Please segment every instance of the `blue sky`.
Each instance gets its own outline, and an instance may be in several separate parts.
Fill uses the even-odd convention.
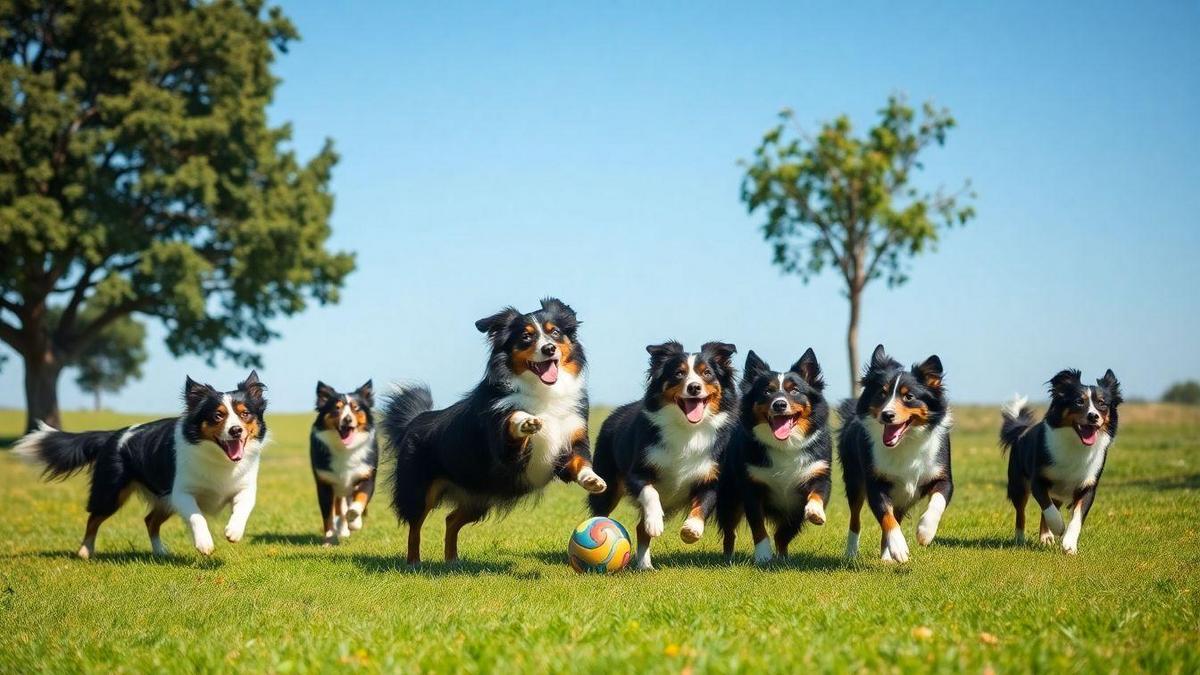
[[[955,401],[996,401],[1017,391],[1039,395],[1052,372],[1073,365],[1093,379],[1112,366],[1132,395],[1157,396],[1172,380],[1200,376],[1200,309],[1195,280],[1200,234],[1200,6],[1195,3],[1080,4],[890,3],[745,5],[608,3],[446,4],[287,2],[283,6],[304,37],[276,65],[282,79],[271,117],[294,124],[297,151],[308,157],[330,136],[343,157],[334,174],[333,246],[358,252],[358,269],[347,282],[342,303],[275,324],[282,337],[264,347],[264,377],[276,410],[307,410],[317,378],[345,389],[364,381],[425,380],[442,404],[472,386],[482,372],[485,348],[472,322],[508,303],[531,310],[542,295],[557,294],[579,310],[590,361],[593,402],[623,402],[640,394],[647,344],[673,337],[692,347],[719,337],[783,366],[814,346],[836,397],[848,392],[844,336],[847,307],[832,273],[806,285],[771,268],[769,250],[738,198],[739,166],[785,105],[808,127],[845,111],[862,127],[893,91],[949,107],[960,122],[945,148],[930,152],[920,185],[954,187],[969,176],[978,192],[976,221],[947,235],[937,252],[915,260],[909,285],[869,287],[860,331],[863,356],[879,341],[904,362],[940,354]],[[120,411],[172,411],[185,374],[229,387],[243,372],[233,365],[172,358],[156,340],[144,378],[108,401]],[[21,406],[21,366],[14,356],[0,375],[0,406]],[[61,397],[66,408],[89,405],[67,374]]]

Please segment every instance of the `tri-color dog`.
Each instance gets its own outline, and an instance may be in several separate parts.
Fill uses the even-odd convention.
[[[1040,539],[1043,544],[1053,544],[1056,536],[1061,536],[1062,549],[1069,555],[1076,555],[1082,526],[1093,504],[1109,450],[1117,435],[1119,406],[1122,402],[1120,383],[1111,369],[1093,385],[1083,384],[1079,370],[1062,370],[1049,381],[1051,400],[1048,410],[1040,423],[1025,398],[1018,398],[1003,409],[1000,439],[1003,448],[1009,451],[1008,478],[1008,497],[1015,509],[1015,542],[1024,543],[1025,507],[1031,493],[1041,510]],[[1070,523],[1064,523],[1060,509],[1065,502],[1072,510]]]
[[[771,561],[775,554],[786,558],[790,544],[806,522],[820,526],[826,521],[825,508],[831,489],[832,438],[829,426],[829,409],[823,394],[824,382],[815,353],[810,347],[786,372],[775,371],[753,351],[748,354],[742,377],[740,424],[732,439],[721,470],[717,521],[724,535],[724,554],[732,562],[737,528],[744,514],[753,536],[755,562],[761,565]],[[765,521],[773,523],[775,552],[768,537]]]
[[[538,311],[523,313],[510,307],[477,321],[475,327],[487,336],[491,350],[484,379],[468,395],[446,409],[433,411],[431,394],[426,386],[407,387],[390,396],[382,421],[396,465],[391,498],[398,517],[409,525],[407,561],[411,566],[420,562],[420,531],[429,512],[444,500],[455,506],[446,519],[445,558],[450,563],[458,558],[458,534],[463,526],[483,519],[492,509],[509,509],[526,496],[539,492],[554,478],[579,484],[590,493],[604,492],[607,484],[592,470],[587,429],[588,402],[585,385],[585,353],[577,334],[579,322],[573,309],[556,298],[546,298]]]
[[[843,420],[838,447],[850,510],[850,522],[846,550],[847,557],[857,557],[861,525],[859,516],[864,500],[882,528],[881,556],[884,561],[903,563],[909,559],[909,548],[900,526],[907,512],[925,497],[929,497],[928,507],[918,523],[916,535],[919,544],[926,546],[933,541],[943,514],[953,495],[950,434],[952,423],[948,401],[944,389],[944,373],[940,359],[935,355],[908,370],[886,354],[883,345],[878,345],[861,379],[862,392],[857,401],[849,400],[842,403],[839,412]]]
[[[369,501],[374,493],[378,459],[378,448],[372,410],[374,404],[373,383],[369,380],[351,393],[342,393],[318,380],[316,392],[316,417],[310,435],[310,459],[322,521],[323,543],[328,546],[350,536],[350,531],[363,528]]]
[[[650,355],[647,387],[643,399],[617,408],[603,423],[596,443],[595,470],[611,487],[607,493],[590,495],[588,503],[594,516],[608,516],[625,493],[636,502],[642,516],[636,530],[637,548],[634,564],[638,569],[651,569],[650,540],[664,533],[664,517],[685,508],[688,512],[679,535],[686,544],[700,540],[708,517],[716,503],[720,460],[736,424],[738,400],[732,359],[736,346],[721,342],[707,342],[698,353],[689,353],[676,341],[646,347]]]
[[[145,522],[154,554],[168,554],[160,538],[160,527],[172,513],[178,513],[191,529],[195,548],[204,555],[212,554],[214,545],[206,518],[232,503],[232,512],[224,532],[227,541],[237,542],[243,537],[248,518],[255,505],[260,454],[266,439],[264,386],[254,371],[232,391],[222,392],[187,378],[183,393],[184,415],[115,430],[69,433],[44,426],[20,439],[13,451],[41,466],[46,479],[63,479],[91,466],[91,479],[87,509],[89,516],[78,555],[85,560],[95,554],[97,533],[101,524],[118,510],[136,492],[150,505]]]

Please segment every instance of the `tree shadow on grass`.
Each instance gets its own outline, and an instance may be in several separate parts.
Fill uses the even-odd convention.
[[[1020,548],[1011,537],[972,537],[938,536],[931,545],[931,549],[940,546],[950,548],[994,549],[1005,549]]]
[[[37,551],[13,554],[0,555],[0,559],[6,560],[28,558],[36,558],[56,560],[75,561],[82,565],[101,563],[122,564],[140,563],[209,569],[221,568],[225,563],[224,559],[212,557],[195,557],[172,554],[158,556],[149,551],[143,552],[132,551],[116,552],[97,551],[87,560],[80,559],[74,552],[62,550],[54,551]]]
[[[320,546],[323,542],[323,538],[315,533],[302,534],[300,533],[287,533],[265,532],[250,535],[252,543],[259,544],[279,544],[293,546]]]
[[[423,561],[419,566],[409,566],[402,555],[388,556],[356,553],[349,556],[352,562],[365,572],[376,573],[394,573],[428,577],[502,575],[522,579],[536,580],[542,577],[537,571],[517,571],[512,561],[490,561],[462,560],[452,563],[440,561]]]

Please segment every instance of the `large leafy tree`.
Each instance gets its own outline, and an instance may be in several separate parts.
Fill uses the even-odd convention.
[[[57,384],[62,367],[76,359],[109,325],[133,314],[159,319],[167,329],[167,346],[175,355],[227,356],[240,363],[257,363],[254,346],[273,337],[269,319],[302,311],[310,300],[331,303],[354,264],[351,255],[326,251],[333,197],[327,187],[336,157],[330,142],[306,164],[289,151],[290,127],[268,125],[266,111],[277,82],[269,67],[298,34],[282,13],[255,0],[97,0],[74,2],[0,0],[0,336],[24,361],[28,419],[58,423]]]
[[[792,110],[780,112],[780,122],[766,133],[751,160],[742,163],[746,168],[740,194],[750,213],[763,213],[762,235],[773,247],[773,262],[786,273],[798,275],[806,282],[829,266],[835,267],[844,282],[850,306],[847,340],[851,392],[858,393],[856,374],[860,367],[857,349],[857,335],[863,291],[870,282],[882,278],[892,287],[906,282],[907,260],[937,243],[941,229],[966,223],[975,213],[965,201],[970,199],[969,183],[954,193],[922,191],[913,185],[914,173],[923,167],[918,157],[932,145],[942,146],[956,122],[949,112],[926,102],[919,116],[901,97],[893,96],[879,113],[879,120],[862,136],[855,136],[850,120],[844,115],[822,125],[814,136],[797,127]]]

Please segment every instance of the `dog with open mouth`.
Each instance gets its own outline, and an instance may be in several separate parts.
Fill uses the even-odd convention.
[[[623,495],[627,495],[637,504],[642,517],[636,529],[637,549],[634,564],[637,569],[653,569],[650,551],[651,540],[663,534],[665,516],[684,509],[688,512],[679,534],[685,543],[694,543],[702,537],[706,520],[716,504],[720,462],[736,424],[738,399],[732,358],[737,347],[723,342],[706,342],[697,353],[687,353],[679,342],[671,341],[646,347],[650,355],[647,387],[643,399],[616,408],[602,425],[596,444],[595,470],[610,487],[606,493],[589,495],[589,507],[594,516],[609,516]]]
[[[1026,398],[1019,397],[1002,409],[1001,446],[1009,452],[1007,495],[1015,510],[1015,543],[1024,544],[1025,508],[1031,493],[1041,510],[1040,541],[1051,546],[1059,536],[1063,551],[1069,555],[1077,554],[1081,529],[1093,504],[1109,450],[1116,438],[1118,425],[1118,407],[1123,401],[1120,383],[1110,368],[1093,386],[1082,383],[1080,371],[1070,369],[1059,372],[1048,382],[1052,401],[1040,424]],[[1060,511],[1064,503],[1071,506],[1071,521],[1066,524]]]
[[[145,522],[154,555],[168,554],[160,538],[160,527],[174,512],[190,527],[195,547],[202,555],[210,555],[215,548],[206,517],[219,513],[228,504],[233,508],[224,533],[230,543],[242,540],[247,522],[255,504],[260,454],[266,442],[264,385],[254,371],[233,390],[224,392],[186,378],[183,415],[111,431],[63,432],[45,425],[21,438],[12,451],[43,468],[46,479],[64,479],[90,467],[91,476],[85,532],[78,554],[83,560],[94,556],[98,528],[136,492],[150,506]]]
[[[373,382],[369,380],[350,393],[342,393],[318,380],[316,391],[316,417],[310,435],[310,462],[317,489],[318,504],[322,518],[323,544],[327,546],[338,543],[363,527],[369,502],[373,495],[378,464],[378,448],[372,409],[374,402]]]
[[[765,565],[777,555],[787,557],[789,545],[805,524],[823,525],[826,519],[825,509],[831,489],[832,437],[829,427],[829,410],[823,392],[825,386],[819,363],[811,347],[786,372],[776,372],[752,350],[748,354],[742,378],[739,424],[727,451],[719,480],[717,521],[724,535],[724,551],[727,561],[732,561],[737,529],[744,515],[750,527],[754,543],[754,562]],[[774,552],[766,527],[766,520],[774,526]]]
[[[944,370],[936,354],[908,370],[887,354],[882,344],[875,349],[860,381],[862,391],[858,399],[844,401],[838,411],[844,423],[840,431],[838,448],[850,511],[846,556],[853,559],[859,553],[860,511],[865,500],[881,527],[881,559],[886,562],[905,563],[910,557],[909,547],[901,529],[901,522],[909,510],[928,496],[928,506],[917,525],[916,536],[918,543],[927,547],[934,539],[944,512],[953,494],[950,434],[952,419],[944,385]]]
[[[573,308],[555,298],[546,298],[537,311],[523,313],[510,307],[475,322],[476,329],[485,334],[491,349],[484,379],[460,401],[442,410],[433,410],[431,392],[423,385],[403,387],[389,397],[382,420],[389,453],[396,459],[391,499],[398,518],[409,525],[407,563],[420,564],[420,530],[430,511],[443,501],[454,505],[446,520],[444,559],[450,563],[458,559],[458,534],[464,526],[479,521],[494,509],[508,510],[525,497],[539,493],[553,478],[577,483],[590,493],[604,492],[606,484],[592,468],[587,426],[588,404],[585,383],[586,357],[578,335],[579,321]]]

